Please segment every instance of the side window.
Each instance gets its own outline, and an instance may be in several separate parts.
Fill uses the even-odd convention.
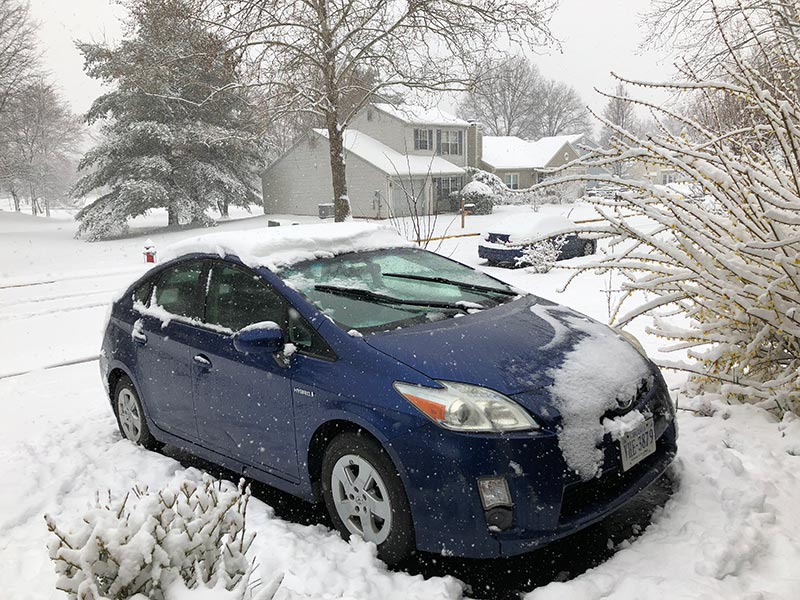
[[[283,297],[267,285],[254,273],[239,267],[216,262],[212,268],[206,304],[205,321],[210,324],[218,325],[237,331],[248,325],[265,321],[273,321],[279,324],[285,331],[286,303]]]
[[[199,296],[199,284],[203,269],[203,261],[191,261],[176,265],[162,274],[155,287],[154,300],[156,305],[172,314],[200,320],[202,316],[202,306]]]
[[[133,297],[134,302],[141,304],[145,306],[148,306],[152,295],[153,285],[152,279],[142,284],[134,290]]]
[[[288,308],[288,341],[296,345],[299,350],[313,356],[329,360],[335,360],[336,356],[333,351],[319,334],[293,307]]]

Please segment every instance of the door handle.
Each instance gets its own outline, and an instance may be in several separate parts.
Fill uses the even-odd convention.
[[[138,329],[133,329],[131,335],[133,340],[137,343],[144,346],[147,342],[147,336]]]
[[[198,354],[193,357],[193,362],[204,371],[211,369],[212,365],[211,361],[204,354]]]

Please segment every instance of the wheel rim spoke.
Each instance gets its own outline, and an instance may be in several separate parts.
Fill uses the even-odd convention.
[[[391,505],[387,489],[379,474],[369,462],[357,455],[345,455],[338,460],[333,469],[331,476],[331,490],[335,508],[342,522],[350,533],[358,535],[369,541],[379,544],[383,543],[389,535],[391,528]]]

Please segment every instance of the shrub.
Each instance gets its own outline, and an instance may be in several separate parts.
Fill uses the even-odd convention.
[[[151,600],[174,600],[212,589],[219,600],[267,600],[273,596],[279,580],[255,594],[249,582],[254,566],[245,558],[256,534],[245,530],[245,520],[250,491],[242,481],[237,488],[205,476],[200,484],[190,481],[153,492],[135,487],[121,499],[112,499],[110,491],[104,503],[97,497],[94,506],[71,528],[63,529],[49,516],[45,516],[48,529],[54,536],[48,547],[58,576],[56,587],[67,593],[70,599],[91,600],[123,600],[146,597]]]
[[[551,270],[559,256],[562,249],[566,243],[566,236],[561,236],[550,238],[539,241],[525,248],[522,256],[517,259],[517,266],[525,266],[537,273],[545,273]]]
[[[489,186],[479,181],[473,180],[466,185],[461,191],[461,196],[465,205],[470,204],[474,205],[473,214],[484,215],[492,213],[495,199],[495,194]]]

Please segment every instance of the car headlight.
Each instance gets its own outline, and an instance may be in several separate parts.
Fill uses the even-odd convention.
[[[394,382],[394,387],[403,397],[437,424],[448,429],[467,432],[499,432],[537,430],[539,426],[530,414],[508,397],[487,388],[461,383],[437,381],[443,388],[434,388],[399,382]]]
[[[632,346],[646,359],[648,358],[646,352],[644,348],[637,338],[630,333],[621,329],[617,329],[616,332]]]

